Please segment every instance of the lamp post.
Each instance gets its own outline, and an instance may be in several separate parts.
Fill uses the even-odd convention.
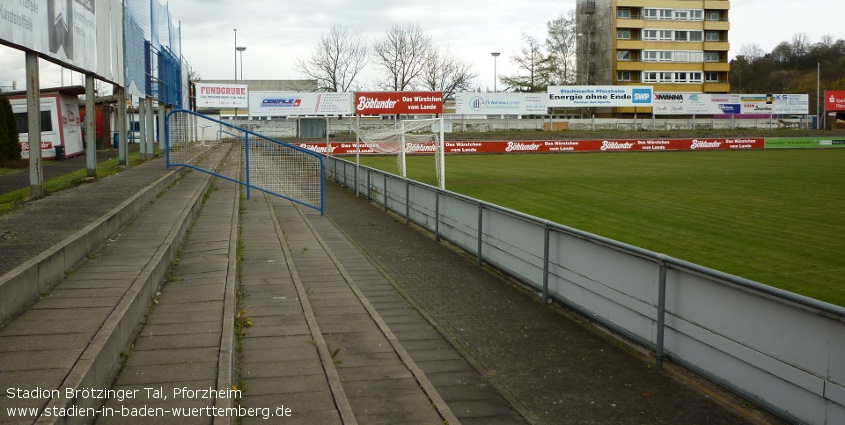
[[[242,54],[246,49],[246,47],[242,46],[238,46],[237,48],[236,46],[236,51],[240,52],[240,77],[242,81],[243,79],[243,59]]]
[[[238,64],[237,41],[237,29],[234,29],[234,41],[235,51],[234,72],[234,78],[236,82],[238,79],[238,69],[237,62]]]
[[[494,92],[497,92],[497,78],[498,80],[496,64],[497,66],[497,57],[500,56],[500,52],[492,52],[491,55],[494,59]]]

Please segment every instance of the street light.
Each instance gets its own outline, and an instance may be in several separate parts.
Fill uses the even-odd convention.
[[[242,54],[246,49],[247,48],[243,46],[239,46],[235,48],[239,53],[240,51],[240,69],[241,67],[240,74],[241,74],[240,77],[242,81],[243,79],[243,61]]]
[[[238,68],[237,64],[238,60],[237,45],[237,29],[234,29],[234,43],[235,49],[234,74],[234,78],[236,82],[238,79],[238,71],[237,73]]]
[[[498,77],[497,74],[496,64],[497,62],[497,57],[500,56],[500,52],[492,52],[491,55],[493,56],[494,60],[494,92],[497,92],[497,85],[496,87]]]

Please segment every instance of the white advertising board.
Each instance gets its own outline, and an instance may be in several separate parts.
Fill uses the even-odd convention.
[[[249,96],[249,108],[251,116],[294,116],[311,115],[322,116],[345,115],[354,115],[353,104],[353,93],[337,93],[333,92],[321,93],[286,92],[266,92],[250,91]]]
[[[728,115],[751,114],[786,114],[805,115],[809,113],[809,96],[800,94],[747,94],[743,95],[737,94],[678,93],[654,93],[653,114],[658,115]]]
[[[587,107],[651,107],[653,99],[653,89],[649,86],[549,86],[547,90],[548,102],[548,107],[574,108]]]
[[[244,108],[248,107],[248,90],[247,85],[239,85],[199,83],[196,86],[196,107],[203,108],[209,107],[214,108],[220,107],[237,108]]]
[[[36,52],[64,63],[92,72],[97,72],[97,23],[94,1],[64,0],[1,0],[0,5],[0,38],[10,43]]]
[[[656,115],[707,115],[740,114],[741,110],[740,105],[741,104],[740,95],[732,94],[677,93],[671,92],[667,93],[654,93],[653,112]]]
[[[540,93],[457,93],[455,97],[456,101],[456,113],[467,115],[544,115],[548,113],[548,106],[547,95]]]

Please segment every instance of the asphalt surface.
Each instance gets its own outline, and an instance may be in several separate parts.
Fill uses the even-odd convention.
[[[534,295],[483,267],[478,267],[460,252],[433,239],[331,182],[326,185],[327,220],[311,220],[316,231],[329,242],[337,231],[342,232],[414,308],[444,336],[516,410],[532,423],[553,424],[743,424],[773,421],[694,376],[680,372],[657,371],[652,368],[653,360],[610,338],[574,314],[556,306],[543,306]],[[0,219],[0,276],[99,217],[166,172],[160,158],[110,177],[29,203]],[[45,166],[45,177],[86,167],[84,155],[73,159]],[[16,174],[0,177],[0,194],[9,191],[21,177]],[[118,155],[115,149],[102,155]],[[28,187],[28,173],[24,172],[25,183]]]

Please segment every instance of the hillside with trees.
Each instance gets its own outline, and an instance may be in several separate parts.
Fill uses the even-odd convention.
[[[732,93],[789,93],[810,94],[810,114],[817,114],[816,108],[819,103],[817,97],[817,83],[822,93],[826,90],[845,90],[845,39],[834,40],[832,36],[824,36],[819,42],[811,43],[807,34],[795,34],[790,41],[781,42],[770,52],[766,52],[756,44],[745,45],[741,46],[735,59],[731,61],[730,81]]]

